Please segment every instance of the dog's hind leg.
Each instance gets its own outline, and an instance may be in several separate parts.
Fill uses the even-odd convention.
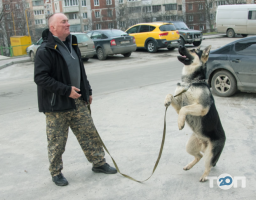
[[[203,156],[200,152],[202,148],[203,143],[196,137],[195,133],[194,132],[188,141],[186,146],[186,150],[187,152],[195,157],[195,159],[184,167],[183,169],[186,170],[188,170],[192,168]]]
[[[208,176],[212,167],[213,150],[213,145],[211,141],[208,141],[207,146],[204,152],[205,162],[205,170],[202,176],[201,176],[199,181],[201,182],[205,182],[207,180],[207,176]]]

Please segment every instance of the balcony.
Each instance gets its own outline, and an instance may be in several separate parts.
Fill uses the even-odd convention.
[[[64,8],[64,13],[70,13],[75,12],[79,12],[79,6],[70,6],[66,7],[62,7]]]
[[[71,25],[75,25],[80,24],[80,19],[69,19],[69,24]]]

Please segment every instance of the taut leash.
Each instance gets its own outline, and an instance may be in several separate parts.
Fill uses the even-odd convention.
[[[108,153],[112,160],[118,172],[123,176],[131,180],[141,183],[146,181],[151,178],[151,177],[154,173],[156,169],[161,158],[162,153],[164,145],[166,133],[166,115],[168,107],[166,107],[165,111],[164,120],[164,124],[162,140],[160,149],[158,157],[153,169],[153,170],[150,176],[146,179],[142,181],[137,180],[133,178],[128,175],[121,173],[117,164],[114,159],[109,152],[107,148],[101,138],[97,130],[96,128],[96,132],[98,136],[101,143],[101,144],[107,153]],[[178,96],[187,91],[188,88],[178,94],[174,96],[174,97]],[[90,104],[87,105],[90,113],[91,114]]]

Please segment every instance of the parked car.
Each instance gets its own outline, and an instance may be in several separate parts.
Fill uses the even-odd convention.
[[[218,33],[226,33],[227,36],[231,38],[236,36],[236,34],[240,34],[244,37],[247,37],[248,34],[256,34],[256,14],[256,5],[254,4],[248,4],[240,5],[242,4],[238,5],[221,5],[217,7],[216,18],[216,28]]]
[[[166,48],[169,50],[175,50],[173,49],[179,47],[179,40],[180,36],[174,25],[170,23],[157,22],[153,22],[151,23],[143,23],[137,24],[131,27],[126,30],[126,33],[134,37],[135,37],[136,44],[138,48],[143,48],[147,49],[148,52],[152,53],[156,52],[159,48]]]
[[[120,30],[116,29],[105,29],[103,30],[94,30],[87,33],[87,34],[94,42],[96,49],[96,53],[99,60],[104,60],[108,57],[106,56],[117,54],[121,54],[125,57],[130,57],[131,53],[135,51],[137,47],[136,46],[134,37],[129,36],[128,34]]]
[[[93,57],[96,53],[95,46],[94,47],[94,42],[84,33],[76,33],[72,32],[71,34],[77,36],[78,46],[81,52],[82,58],[83,60],[88,61],[89,58]],[[26,49],[27,53],[31,58],[31,59],[33,62],[38,48],[41,44],[42,44],[43,40],[41,37],[36,43],[30,46]]]
[[[237,90],[245,92],[256,92],[256,36],[241,39],[228,44],[216,50],[211,51],[209,57],[207,64],[206,71],[206,78],[208,79],[208,83],[212,88],[213,93],[219,96],[226,97],[233,95]]]
[[[182,21],[165,21],[165,22],[174,24],[174,25],[179,32],[180,36],[180,45],[184,46],[186,44],[192,44],[192,42],[194,46],[199,46],[201,43],[203,38],[202,35],[202,31],[198,30],[189,29],[187,25]]]

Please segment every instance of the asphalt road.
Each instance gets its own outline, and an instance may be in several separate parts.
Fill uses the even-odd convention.
[[[84,63],[89,80],[93,90],[93,96],[140,87],[171,81],[175,81],[180,79],[180,73],[183,65],[177,60],[178,50],[170,51],[163,49],[154,54],[149,54],[148,52],[141,50],[133,53],[130,58],[125,58],[120,55],[110,57],[105,61],[100,61],[94,58],[88,60],[90,61]],[[12,112],[29,109],[37,107],[36,86],[33,81],[33,62],[27,62],[13,65],[1,70],[0,71],[0,105],[1,115]],[[204,40],[201,46],[203,48],[211,44],[213,50],[236,39],[230,38],[215,39]],[[188,45],[187,46],[192,48],[194,46]]]
[[[234,176],[246,176],[246,187],[241,189],[241,182],[238,183],[238,188],[223,190],[218,187],[215,181],[211,189],[208,182],[200,183],[199,179],[204,170],[204,163],[203,159],[188,172],[181,169],[193,159],[185,150],[185,145],[191,133],[190,127],[186,126],[182,131],[178,131],[176,111],[169,107],[167,114],[167,131],[165,144],[161,160],[155,173],[148,181],[142,184],[126,179],[119,174],[115,175],[96,174],[91,171],[91,165],[86,159],[71,129],[63,157],[64,165],[63,173],[70,183],[67,187],[56,187],[52,181],[48,170],[47,141],[45,130],[45,115],[38,112],[36,92],[36,87],[33,81],[33,63],[29,62],[11,66],[0,70],[0,125],[1,129],[0,138],[0,199],[24,200],[33,199],[41,200],[56,199],[68,200],[72,199],[107,200],[136,200],[175,199],[179,200],[192,199],[205,200],[220,199],[231,200],[236,199],[251,200],[255,199],[256,171],[255,158],[256,148],[255,144],[256,102],[256,94],[238,93],[230,98],[222,98],[215,96],[215,101],[227,138],[224,150],[216,166],[211,170],[210,175],[217,177],[225,172]],[[177,60],[178,50],[170,52],[166,50],[161,50],[153,55],[143,51],[137,51],[129,58],[115,56],[103,61],[92,59],[85,63],[85,67],[88,77],[93,88],[93,96],[92,113],[94,122],[104,142],[115,159],[121,171],[139,180],[144,180],[150,176],[158,154],[162,138],[164,107],[163,103],[166,94],[174,92],[177,83],[180,79],[182,66]],[[203,40],[202,48],[211,44],[213,49],[217,48],[236,39],[223,38]],[[110,156],[106,155],[107,162],[113,166]]]

